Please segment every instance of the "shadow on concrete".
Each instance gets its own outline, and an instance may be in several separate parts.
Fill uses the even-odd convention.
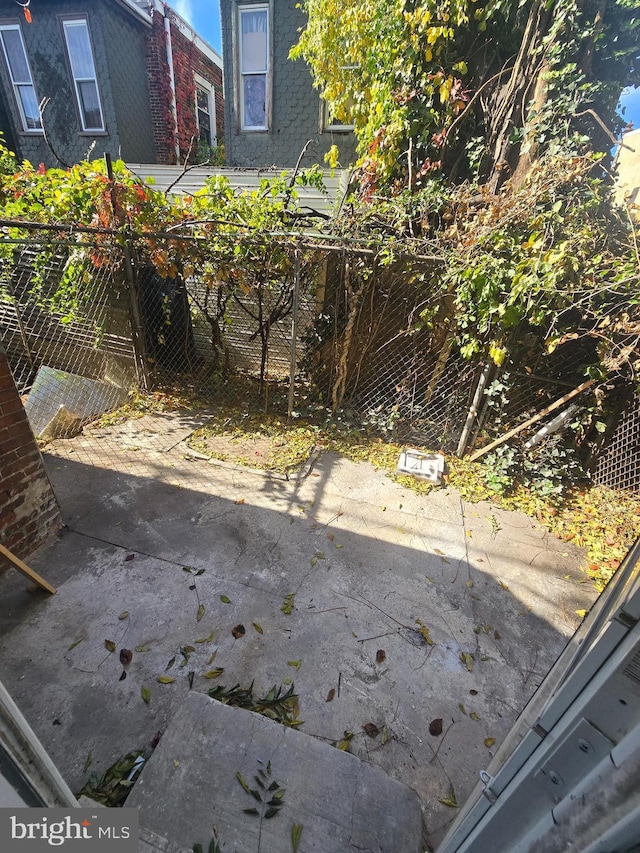
[[[46,464],[67,525],[60,541],[31,560],[33,567],[60,589],[54,598],[26,592],[23,579],[11,572],[0,578],[0,676],[73,790],[78,790],[91,772],[101,772],[126,751],[147,745],[165,727],[189,691],[189,672],[193,672],[193,689],[204,693],[214,683],[250,685],[260,694],[275,684],[296,683],[303,732],[333,743],[352,731],[351,751],[418,791],[432,844],[438,841],[456,812],[440,802],[454,792],[460,804],[578,624],[575,611],[589,606],[595,596],[578,570],[580,553],[533,526],[529,519],[485,505],[465,505],[452,489],[420,497],[400,487],[372,468],[327,453],[318,459],[306,479],[284,481],[242,469],[149,455],[116,471],[47,455]],[[117,652],[124,647],[135,652],[124,679]],[[442,735],[429,734],[430,722],[442,719]],[[373,722],[379,734],[370,738],[361,727]],[[213,667],[224,670],[215,681],[203,676]],[[286,597],[294,596],[292,613],[282,611]],[[142,685],[152,692],[149,705],[140,698]],[[168,673],[176,680],[164,686],[156,680]],[[235,639],[231,630],[241,623],[245,635]],[[116,643],[117,653],[106,651],[105,639]],[[204,571],[197,577],[182,568]]]

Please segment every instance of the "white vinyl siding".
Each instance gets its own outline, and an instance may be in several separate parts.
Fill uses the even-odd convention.
[[[2,49],[13,88],[16,102],[22,125],[23,131],[42,131],[37,97],[25,48],[20,27],[16,25],[0,25],[0,39],[2,43]]]
[[[94,131],[102,132],[105,128],[99,93],[94,59],[87,22],[84,18],[64,21],[63,25],[68,57],[72,75],[75,95],[83,131],[89,132]]]
[[[252,5],[238,7],[238,21],[239,43],[238,57],[239,63],[239,89],[240,126],[242,130],[266,130],[268,126],[269,49],[269,5]]]

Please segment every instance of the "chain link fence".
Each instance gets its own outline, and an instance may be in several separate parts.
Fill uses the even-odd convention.
[[[309,238],[255,243],[250,271],[219,257],[205,240],[190,243],[187,252],[182,238],[145,235],[143,244],[124,245],[113,236],[96,234],[54,239],[37,232],[32,239],[0,242],[0,329],[15,379],[34,430],[50,451],[106,466],[138,464],[146,451],[162,452],[180,445],[219,408],[300,416],[319,421],[329,417],[418,447],[462,454],[491,442],[584,382],[585,367],[598,361],[589,339],[571,341],[547,354],[537,330],[519,328],[510,348],[512,359],[499,368],[461,357],[456,346],[452,307],[432,292],[433,260],[404,257],[378,267],[365,248]],[[596,481],[624,488],[637,488],[640,477],[640,420],[636,405],[624,415],[616,432],[612,419],[596,470]],[[588,410],[594,399],[586,393],[571,403],[570,414]],[[544,421],[522,436],[529,439]]]

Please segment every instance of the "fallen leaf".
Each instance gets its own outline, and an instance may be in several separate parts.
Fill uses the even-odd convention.
[[[467,715],[467,712],[464,705],[461,703],[459,703],[459,710],[465,715]]]
[[[384,726],[382,730],[381,741],[381,745],[383,745],[388,741],[389,737],[388,731],[386,726]]]
[[[441,556],[445,556],[444,552],[437,548],[434,548],[434,553]]]
[[[509,588],[507,584],[502,581],[498,581],[499,585],[503,590],[508,590]]]
[[[336,690],[333,687],[328,693],[328,694],[325,701],[330,702],[334,699]]]
[[[245,503],[245,499],[243,498],[239,498],[234,501],[234,503],[237,505],[241,505]]]
[[[464,663],[468,671],[471,672],[474,666],[474,660],[473,655],[467,652],[461,652],[459,656],[461,661]]]
[[[579,610],[576,610],[575,612],[580,618],[584,618],[586,615],[587,611],[583,609]]]
[[[334,543],[336,548],[338,549],[342,549],[343,547],[343,545],[338,543]]]
[[[237,779],[239,783],[243,789],[247,793],[251,792],[247,783],[244,779],[242,775],[239,771],[237,771],[236,776]]]
[[[181,646],[181,651],[183,654],[188,653],[192,653],[196,651],[195,647],[191,645],[186,645],[182,647]]]
[[[131,553],[127,555],[124,560],[125,562],[133,560],[135,557],[135,553]]]
[[[125,671],[123,668],[123,670],[120,677],[119,676],[119,681],[122,681],[126,679],[127,675],[126,669]]]
[[[195,671],[190,671],[189,670],[188,675],[189,688],[192,689],[195,675]]]
[[[495,742],[495,738],[491,737],[488,737],[484,739],[484,743],[487,748],[490,748]]]
[[[150,703],[151,696],[151,692],[150,691],[147,687],[143,685],[141,688],[141,696],[143,700],[146,704]]]
[[[430,722],[429,727],[429,732],[432,736],[436,737],[442,734],[443,728],[443,722],[442,718],[435,718]]]
[[[245,635],[246,631],[245,627],[241,624],[237,624],[232,630],[232,634],[235,639],[241,638]]]
[[[327,534],[327,538],[331,541],[335,540],[334,539],[334,534],[330,532],[330,533]]]
[[[173,759],[173,764],[175,768],[179,767],[180,765],[180,761],[176,759]]]
[[[222,603],[229,604],[231,603],[231,601],[229,597],[225,595],[220,595],[220,600]]]
[[[472,588],[474,584],[473,580],[470,579],[466,581],[465,586],[468,588]]]
[[[439,802],[448,807],[453,808],[458,808],[458,804],[456,798],[455,792],[452,784],[450,787],[448,796],[445,798],[439,798]]]
[[[119,658],[122,665],[125,666],[131,663],[133,655],[132,651],[124,648],[120,650]]]
[[[213,651],[213,652],[210,656],[207,662],[207,665],[209,665],[213,662],[217,655],[217,649]]]
[[[212,641],[213,640],[214,632],[212,631],[210,635],[208,637],[204,637],[196,639],[194,642],[197,644],[207,643]]]
[[[159,677],[158,676],[157,681],[162,684],[167,684],[174,683],[175,679],[173,677],[164,675]]]
[[[341,750],[341,751],[349,752],[350,742],[354,736],[353,732],[345,729],[342,739],[333,743],[332,745]]]
[[[293,823],[291,831],[291,839],[292,853],[297,853],[299,846],[303,829],[303,825],[301,824]]]
[[[416,620],[416,624],[419,626],[418,631],[423,638],[426,644],[430,646],[434,646],[433,640],[431,639],[429,630],[420,620]]]
[[[499,631],[495,630],[494,633],[494,638],[495,640],[499,640],[501,639],[501,635]]]
[[[206,570],[205,568],[201,568],[195,572],[195,577],[198,577],[202,575]]]
[[[215,679],[219,677],[224,672],[224,668],[220,667],[205,672],[203,677],[206,679]]]
[[[474,689],[470,689],[469,691],[470,695],[474,696],[478,695],[478,691]]]
[[[121,622],[129,617],[129,613],[128,611],[123,611],[119,616],[118,618]]]
[[[184,572],[188,573],[192,573],[192,567],[187,566],[183,566],[182,569]]]
[[[363,724],[361,727],[369,737],[374,738],[376,737],[381,733],[377,726],[373,723],[369,722],[370,723]]]
[[[292,678],[287,676],[282,679],[282,684],[286,685],[290,685],[292,682]]]
[[[474,711],[469,714],[470,719],[475,720],[473,721],[478,721],[481,719],[479,715]]]
[[[135,651],[138,653],[142,653],[147,652],[151,649],[148,645],[144,644],[140,644],[136,646],[135,647]]]
[[[203,617],[205,613],[205,606],[202,604],[200,604],[197,611],[196,619],[199,623]]]
[[[285,598],[280,608],[283,613],[287,615],[291,615],[294,607],[295,593],[289,593]]]
[[[260,624],[256,622],[253,622],[252,624],[257,633],[262,634],[264,633],[262,628]]]
[[[287,666],[288,665],[295,668],[299,671],[301,666],[301,660],[291,660],[287,662]]]
[[[69,646],[68,651],[72,650],[85,640],[85,638],[79,638],[81,639],[77,640]]]
[[[112,641],[108,640],[105,640],[104,643],[105,648],[111,653],[115,652],[116,648],[116,644]]]
[[[86,772],[91,765],[92,763],[92,751],[89,751],[83,767],[83,772]]]
[[[386,659],[386,653],[383,649],[379,649],[376,653],[376,662],[380,664],[381,663],[383,663]]]
[[[176,659],[176,656],[173,656],[169,661],[165,667],[165,671],[169,670],[175,663]]]

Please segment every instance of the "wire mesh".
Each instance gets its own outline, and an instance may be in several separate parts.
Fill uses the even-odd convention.
[[[319,246],[312,241],[280,244],[277,264],[272,264],[267,244],[254,252],[255,269],[250,273],[218,261],[205,240],[197,249],[202,262],[183,262],[179,242],[171,245],[166,237],[145,235],[146,255],[131,246],[133,276],[129,280],[121,246],[98,237],[49,243],[44,239],[0,243],[0,328],[12,370],[36,434],[49,442],[47,450],[111,467],[142,465],[144,453],[165,453],[181,446],[187,453],[189,437],[223,406],[246,411],[301,415],[317,420],[332,417],[418,447],[453,452],[463,444],[468,451],[492,440],[584,382],[586,366],[597,360],[588,340],[571,341],[548,354],[536,330],[518,329],[511,361],[498,369],[461,358],[454,332],[418,261],[403,258],[381,268],[363,265],[352,246]],[[596,468],[595,481],[633,489],[640,469],[640,416],[636,407],[626,413]],[[162,274],[149,259],[156,253],[173,258]],[[586,394],[576,402],[584,408],[594,401]],[[145,384],[139,384],[140,363],[144,364]],[[132,335],[132,323],[141,326],[142,334]]]
[[[622,489],[634,492],[640,491],[640,400],[635,395],[630,405],[622,414],[605,450],[600,454],[593,477],[595,483],[615,489]]]

